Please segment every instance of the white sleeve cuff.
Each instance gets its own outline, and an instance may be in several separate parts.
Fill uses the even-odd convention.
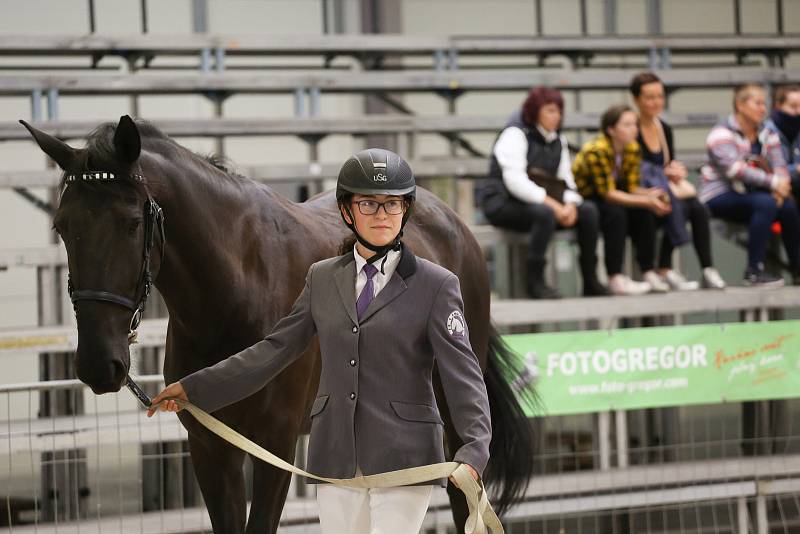
[[[577,192],[569,189],[564,192],[563,199],[565,203],[571,203],[577,206],[582,204],[584,198]]]

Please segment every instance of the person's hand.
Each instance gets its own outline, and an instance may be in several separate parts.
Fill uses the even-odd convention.
[[[640,189],[635,192],[637,194],[641,194],[648,197],[658,198],[665,194],[664,189],[657,187],[651,187],[649,188],[644,188]]]
[[[153,400],[146,416],[151,417],[157,410],[177,412],[183,409],[172,398],[178,398],[187,401],[189,400],[180,382],[175,382],[163,389]]]
[[[688,174],[686,167],[681,162],[673,160],[664,168],[665,174],[670,181],[674,183],[678,183],[683,180],[687,178]]]
[[[650,197],[647,208],[659,217],[669,214],[671,211],[671,206],[668,202],[664,202],[661,198],[657,197]]]
[[[475,481],[479,481],[479,476],[477,472],[471,465],[467,464],[461,464],[465,466]],[[459,485],[458,484],[455,480],[453,476],[449,476],[449,480],[456,488],[460,489]]]
[[[547,195],[544,200],[544,204],[552,210],[557,223],[563,226],[564,222],[568,216],[568,212],[566,210],[566,205],[553,198]]]
[[[776,182],[773,186],[773,191],[782,198],[788,198],[791,194],[791,182],[788,178],[784,177],[777,177]]]
[[[562,211],[562,219],[558,222],[560,222],[561,226],[568,228],[574,226],[577,221],[577,207],[573,203],[568,203],[563,206]]]

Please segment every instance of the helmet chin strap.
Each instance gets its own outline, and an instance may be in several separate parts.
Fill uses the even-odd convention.
[[[347,221],[342,213],[343,220],[348,228],[353,232],[357,240],[361,245],[375,253],[375,254],[366,261],[372,264],[382,259],[380,270],[381,274],[385,274],[384,268],[388,252],[392,250],[400,250],[401,246],[401,239],[403,235],[403,228],[408,220],[409,212],[408,210],[403,217],[400,230],[391,243],[381,246],[374,245],[361,236],[353,223]],[[355,221],[353,215],[349,207],[345,205],[344,207],[351,221]]]

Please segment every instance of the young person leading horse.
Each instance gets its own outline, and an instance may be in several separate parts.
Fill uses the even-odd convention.
[[[137,303],[145,292],[141,283],[151,201],[161,208],[164,232],[157,232],[145,266],[170,313],[163,371],[168,384],[234,354],[262,339],[291,308],[304,286],[304,277],[311,263],[333,256],[347,234],[332,190],[303,203],[291,202],[260,183],[225,171],[181,146],[150,124],[125,118],[101,126],[88,137],[86,147],[77,149],[50,135],[26,124],[39,146],[66,172],[54,225],[66,247],[73,290],[113,293]],[[480,247],[458,216],[430,192],[420,188],[403,239],[417,255],[450,269],[461,281],[468,338],[483,371],[492,415],[491,460],[483,475],[499,514],[523,493],[533,469],[532,438],[528,421],[506,377],[515,360],[490,324],[488,275]],[[290,475],[259,461],[254,462],[252,506],[247,510],[243,467],[244,453],[209,431],[184,410],[178,416],[188,432],[192,464],[215,532],[276,532],[289,485]],[[297,437],[307,429],[320,374],[320,357],[316,340],[305,353],[266,386],[251,396],[214,413],[216,418],[288,461],[293,462]],[[78,377],[98,394],[120,390],[131,365],[128,336],[132,310],[114,302],[85,299],[75,301],[78,341],[75,362]],[[435,370],[434,387],[442,416],[448,458],[462,445]],[[449,484],[448,493],[459,532],[469,512],[462,493]],[[108,179],[81,180],[90,170]]]
[[[402,230],[412,210],[416,191],[413,172],[403,159],[388,150],[368,149],[349,158],[339,173],[336,197],[343,219],[358,240],[352,250],[344,255],[312,264],[307,274],[305,286],[292,309],[263,340],[221,362],[168,385],[154,400],[149,417],[160,407],[163,412],[180,410],[173,397],[188,400],[205,411],[214,411],[244,398],[259,390],[303,353],[315,333],[319,338],[322,362],[320,383],[311,413],[312,421],[308,455],[308,471],[329,478],[349,478],[444,462],[442,423],[435,400],[432,379],[433,366],[436,362],[450,412],[463,445],[455,452],[455,461],[466,463],[476,481],[488,462],[491,427],[488,399],[480,368],[469,342],[458,278],[452,272],[416,256],[401,241]],[[431,485],[375,489],[359,489],[322,485],[317,491],[323,533],[416,533],[422,525],[431,495]]]

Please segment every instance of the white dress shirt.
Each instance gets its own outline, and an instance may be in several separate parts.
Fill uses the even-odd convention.
[[[503,183],[512,196],[525,203],[543,203],[546,196],[545,190],[528,178],[527,168],[528,140],[523,130],[514,126],[504,129],[494,146],[493,152],[502,171]],[[537,128],[543,136],[545,140],[549,142],[559,138],[562,146],[562,152],[556,177],[566,182],[568,188],[564,193],[564,202],[579,205],[584,201],[577,190],[571,166],[568,143],[565,137],[557,132],[550,132],[537,125]]]
[[[390,250],[386,255],[386,261],[383,267],[383,273],[381,273],[381,264],[384,262],[383,257],[374,264],[378,271],[373,278],[373,286],[374,292],[373,299],[383,289],[391,278],[400,260],[401,255],[400,251]],[[354,246],[354,256],[356,264],[356,268],[355,291],[357,300],[367,281],[367,277],[363,270],[364,266],[368,261],[359,254],[356,246]]]

